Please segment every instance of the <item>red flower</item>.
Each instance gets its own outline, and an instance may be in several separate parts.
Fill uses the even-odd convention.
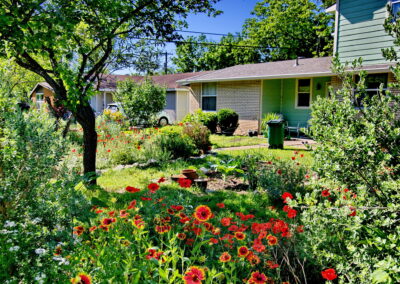
[[[108,148],[107,152],[111,152],[110,148],[109,150]]]
[[[139,192],[140,190],[141,189],[130,186],[128,186],[124,189],[128,192],[133,193]]]
[[[92,283],[91,278],[90,276],[83,273],[79,273],[77,277],[71,279],[71,283],[74,284],[90,284]]]
[[[231,255],[227,252],[223,252],[219,258],[219,261],[223,263],[228,262],[232,259]]]
[[[185,208],[181,205],[172,205],[171,208],[179,212],[180,211],[181,211]]]
[[[267,264],[270,269],[274,269],[279,267],[279,265],[270,260],[269,261],[268,259]]]
[[[150,201],[153,199],[150,197],[142,197],[144,196],[140,197],[142,199],[140,200],[146,201]]]
[[[72,152],[75,153],[76,151],[76,149],[72,149]]]
[[[97,214],[99,214],[103,212],[104,211],[100,209],[94,212]]]
[[[294,209],[290,209],[287,213],[287,217],[291,219],[296,217],[297,213],[298,212]]]
[[[104,218],[103,220],[102,218],[101,224],[105,226],[108,226],[117,221],[116,220],[115,218]]]
[[[321,192],[321,194],[323,197],[327,197],[330,196],[330,193],[328,189],[324,190]]]
[[[284,203],[287,203],[287,198],[292,199],[293,199],[292,193],[291,195],[289,192],[286,192],[282,194],[281,198],[282,198]]]
[[[242,246],[238,248],[238,256],[241,257],[246,257],[249,253],[249,251],[247,247],[246,246]]]
[[[218,242],[218,240],[214,238],[211,238],[209,241],[209,243],[210,245],[215,244],[219,243]]]
[[[130,209],[134,209],[136,206],[137,202],[138,201],[134,200],[133,201],[132,200],[127,208],[129,210]]]
[[[190,188],[192,183],[192,181],[190,179],[180,178],[179,177],[178,182],[180,186],[180,187],[185,188]]]
[[[97,229],[97,227],[95,226],[91,226],[93,227],[89,228],[90,233],[91,232]]]
[[[186,234],[184,233],[178,233],[177,236],[177,238],[181,240],[185,240],[186,238]]]
[[[299,233],[303,233],[304,231],[304,226],[302,225],[300,225],[296,227],[296,231]]]
[[[246,236],[247,235],[241,232],[235,232],[234,235],[237,240],[244,240]]]
[[[153,193],[154,193],[161,187],[156,183],[152,183],[148,185],[148,189]]]
[[[272,235],[268,235],[266,238],[268,241],[268,245],[272,246],[276,245],[278,241],[276,237]]]
[[[203,282],[201,281],[205,279],[205,271],[201,268],[194,266],[193,266],[189,268],[189,269],[185,274],[185,276],[183,276],[184,283],[187,284],[199,284]]]
[[[328,269],[327,269],[321,272],[322,277],[325,279],[330,281],[336,279],[337,277],[336,271],[334,269],[330,268]]]
[[[125,211],[127,210],[120,210],[120,218],[127,218],[129,215],[130,214]]]
[[[297,158],[295,157],[291,157],[292,160],[295,160]]]
[[[350,212],[349,216],[356,216],[356,209],[354,207],[350,207],[351,213]]]
[[[73,228],[74,230],[73,234],[80,236],[84,231],[84,227],[82,226],[77,226]]]
[[[277,172],[278,175],[281,175],[282,174],[282,170],[278,169]]]
[[[213,215],[211,210],[208,206],[204,205],[200,205],[195,209],[194,216],[197,220],[201,222],[205,222],[212,218],[212,214]]]
[[[221,224],[226,227],[230,226],[231,222],[231,218],[225,217],[221,219]]]
[[[216,206],[222,209],[223,208],[225,207],[225,204],[223,203],[217,203]]]
[[[167,180],[163,177],[161,177],[158,181],[158,183],[162,183],[166,181]]]
[[[268,279],[268,277],[263,273],[261,273],[257,271],[252,273],[251,272],[251,277],[248,282],[248,283],[257,284],[263,284],[267,283]]]

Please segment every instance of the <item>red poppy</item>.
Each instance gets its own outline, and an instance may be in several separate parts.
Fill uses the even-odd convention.
[[[180,187],[185,188],[190,188],[192,183],[192,181],[190,179],[180,178],[179,177],[178,182],[180,186]]]
[[[221,222],[222,226],[226,226],[224,227],[230,226],[231,222],[231,218],[225,217],[221,219]]]
[[[287,203],[287,198],[292,199],[293,199],[293,197],[291,193],[287,192],[286,192],[282,194],[281,198],[282,198],[284,203]]]
[[[210,245],[215,244],[219,243],[218,242],[218,240],[214,238],[211,238],[209,241],[209,243]]]
[[[238,256],[241,257],[246,257],[248,255],[249,251],[247,247],[246,246],[242,246],[238,248]]]
[[[115,213],[115,211],[111,211],[107,213],[110,217],[114,217]]]
[[[283,211],[287,213],[288,212],[290,212],[288,211],[292,209],[290,206],[286,205],[283,207]]]
[[[282,174],[282,170],[278,169],[277,172],[278,175],[281,175]]]
[[[99,214],[103,212],[104,211],[100,209],[94,212],[97,214]]]
[[[330,196],[330,193],[328,189],[324,190],[321,192],[321,194],[323,197],[327,197]]]
[[[223,203],[217,203],[216,206],[222,209],[223,208],[225,207],[225,204]]]
[[[228,262],[232,259],[231,255],[227,252],[223,252],[219,258],[219,261],[223,263]]]
[[[71,279],[71,283],[74,284],[90,284],[92,283],[91,278],[89,275],[83,273],[79,273],[77,277]]]
[[[257,284],[263,284],[267,283],[268,279],[268,277],[263,273],[261,273],[257,271],[252,273],[251,272],[251,276],[248,282],[248,283]]]
[[[321,272],[322,277],[325,279],[330,281],[336,279],[337,277],[336,271],[334,269],[330,268],[328,269],[327,269]]]
[[[172,205],[171,208],[179,212],[180,211],[181,211],[185,208],[181,205]]]
[[[268,241],[268,245],[272,246],[276,245],[278,241],[276,237],[272,235],[268,235],[266,238]]]
[[[109,150],[108,148],[107,152],[111,152],[110,148]]]
[[[161,177],[158,181],[158,183],[162,183],[166,181],[167,180],[163,177]]]
[[[76,149],[72,149],[72,152],[75,153],[76,151]]]
[[[291,219],[296,217],[297,213],[298,212],[294,209],[290,209],[287,213],[287,217]]]
[[[295,157],[291,157],[292,160],[295,160],[297,158]]]
[[[211,210],[208,206],[204,205],[200,205],[195,209],[194,216],[197,220],[201,222],[205,222],[212,218],[213,215]]]
[[[136,207],[137,202],[138,201],[134,200],[133,201],[132,200],[127,208],[128,210],[133,209]]]
[[[194,266],[193,266],[189,268],[189,269],[185,274],[185,276],[183,276],[184,283],[187,284],[200,284],[205,278],[205,273],[204,269]]]
[[[140,190],[141,189],[130,186],[128,186],[124,189],[128,192],[133,193],[139,192]]]
[[[349,216],[356,216],[356,209],[354,207],[350,207],[351,213],[350,212]]]
[[[154,193],[161,187],[156,183],[151,183],[148,185],[148,189],[153,193]]]

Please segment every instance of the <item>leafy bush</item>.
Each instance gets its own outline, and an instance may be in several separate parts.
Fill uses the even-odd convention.
[[[303,156],[295,154],[290,161],[273,158],[263,163],[263,165],[253,176],[258,175],[258,183],[260,187],[266,190],[272,201],[276,202],[281,199],[281,197],[284,192],[288,192],[294,195],[297,193],[305,193],[305,181],[309,178],[308,169],[299,162]]]
[[[216,133],[216,129],[218,124],[218,117],[216,113],[212,112],[204,112],[200,109],[199,109],[195,111],[195,112],[187,114],[182,121],[182,122],[186,122],[193,123],[193,122],[197,123],[201,123],[208,128],[211,132],[212,133]]]
[[[103,116],[104,116],[106,120],[116,122],[122,121],[125,118],[122,112],[118,111],[116,111],[112,112],[111,110],[107,109],[106,108],[103,112]]]
[[[211,146],[210,137],[210,132],[208,128],[199,123],[189,123],[191,124],[184,125],[183,128],[182,134],[189,137],[193,142],[197,149],[202,150],[200,151],[206,152],[208,151],[210,146]]]
[[[245,156],[240,156],[239,159],[242,168],[244,169],[243,174],[244,179],[249,183],[249,189],[251,190],[255,190],[258,188],[259,184],[260,169],[261,167],[260,163],[262,162],[262,158],[264,158],[260,155],[243,155]]]
[[[148,143],[144,145],[144,149],[146,149],[149,143],[153,143],[153,147],[157,147],[162,151],[160,152],[170,153],[171,157],[175,159],[178,158],[187,158],[194,155],[198,153],[197,149],[191,138],[187,136],[183,136],[178,133],[174,132],[167,133],[169,134],[163,133],[156,136],[153,141],[148,141]]]
[[[150,79],[146,79],[143,83],[138,84],[131,80],[127,80],[119,83],[115,95],[117,100],[121,102],[124,112],[128,118],[132,125],[155,125],[155,115],[164,109],[166,102],[166,89],[160,86],[154,85]]]
[[[305,226],[309,228],[306,235],[308,249],[319,264],[325,267],[333,267],[338,271],[340,283],[400,283],[400,253],[395,248],[400,244],[400,224],[398,219],[400,199],[400,164],[399,160],[400,146],[400,120],[398,114],[400,110],[400,97],[397,93],[383,92],[370,97],[366,96],[365,79],[367,75],[364,71],[359,72],[359,62],[352,63],[360,77],[358,84],[353,81],[354,72],[344,72],[345,68],[336,61],[335,67],[343,82],[343,88],[337,91],[331,90],[332,97],[318,100],[312,105],[312,136],[318,143],[314,153],[315,170],[322,179],[315,182],[313,191],[303,196],[298,195],[292,206],[301,206],[305,209],[301,216]],[[355,108],[355,101],[363,96],[363,108]],[[398,67],[393,72],[399,82],[400,76]],[[394,87],[399,88],[398,83]]]
[[[238,125],[239,116],[238,115],[234,110],[230,109],[220,109],[217,113],[218,120],[218,124],[222,132],[222,133],[227,132],[232,132],[232,133],[237,129]]]
[[[267,123],[271,120],[275,120],[281,118],[281,115],[277,113],[267,113],[266,115],[265,113],[263,120],[262,118],[261,126],[261,130],[266,138],[267,136],[268,138],[268,125]]]

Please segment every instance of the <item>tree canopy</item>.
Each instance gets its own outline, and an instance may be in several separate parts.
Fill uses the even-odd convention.
[[[205,13],[216,16],[217,12],[212,6],[220,0],[100,0],[21,0],[17,1],[5,0],[0,2],[0,56],[11,58],[20,66],[40,75],[54,89],[56,102],[69,108],[83,128],[85,149],[84,156],[84,173],[94,172],[95,168],[97,137],[94,114],[88,102],[94,92],[97,82],[106,68],[112,69],[116,66],[130,66],[137,57],[138,39],[151,38],[162,40],[173,40],[181,37],[174,31],[186,25],[184,19],[191,13]]]

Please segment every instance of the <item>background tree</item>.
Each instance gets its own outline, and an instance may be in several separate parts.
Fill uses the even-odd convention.
[[[132,125],[149,125],[154,124],[156,114],[164,109],[166,102],[166,88],[156,85],[154,85],[151,79],[145,79],[145,81],[139,84],[131,80],[127,80],[119,83],[117,89],[115,96],[117,100],[121,102],[125,114]]]
[[[247,20],[244,26],[244,33],[255,45],[259,45],[271,48],[269,54],[265,60],[284,60],[296,58],[297,56],[310,57],[326,56],[332,54],[333,39],[331,35],[333,30],[332,20],[333,16],[329,14],[325,13],[323,6],[318,2],[315,3],[310,0],[264,0],[257,3],[252,13],[254,17]]]
[[[209,15],[216,15],[213,5],[219,0],[183,0],[179,1],[165,0],[119,0],[115,1],[105,0],[92,1],[70,0],[26,0],[14,1],[6,0],[0,2],[0,56],[11,58],[19,65],[41,76],[53,89],[57,101],[70,109],[83,129],[84,137],[84,173],[96,172],[96,158],[97,136],[95,128],[95,116],[88,102],[93,93],[96,81],[115,57],[120,58],[119,62],[123,62],[124,52],[131,49],[128,59],[134,55],[135,47],[132,43],[136,42],[138,38],[148,37],[167,40],[173,40],[180,37],[174,30],[185,25],[184,19],[191,12],[205,12]]]
[[[205,35],[201,35],[197,37],[190,36],[185,38],[184,42],[176,44],[176,56],[172,57],[172,62],[177,66],[176,71],[181,73],[190,72],[194,72],[208,70],[207,66],[203,65],[202,59],[204,55],[207,50],[207,39]]]

